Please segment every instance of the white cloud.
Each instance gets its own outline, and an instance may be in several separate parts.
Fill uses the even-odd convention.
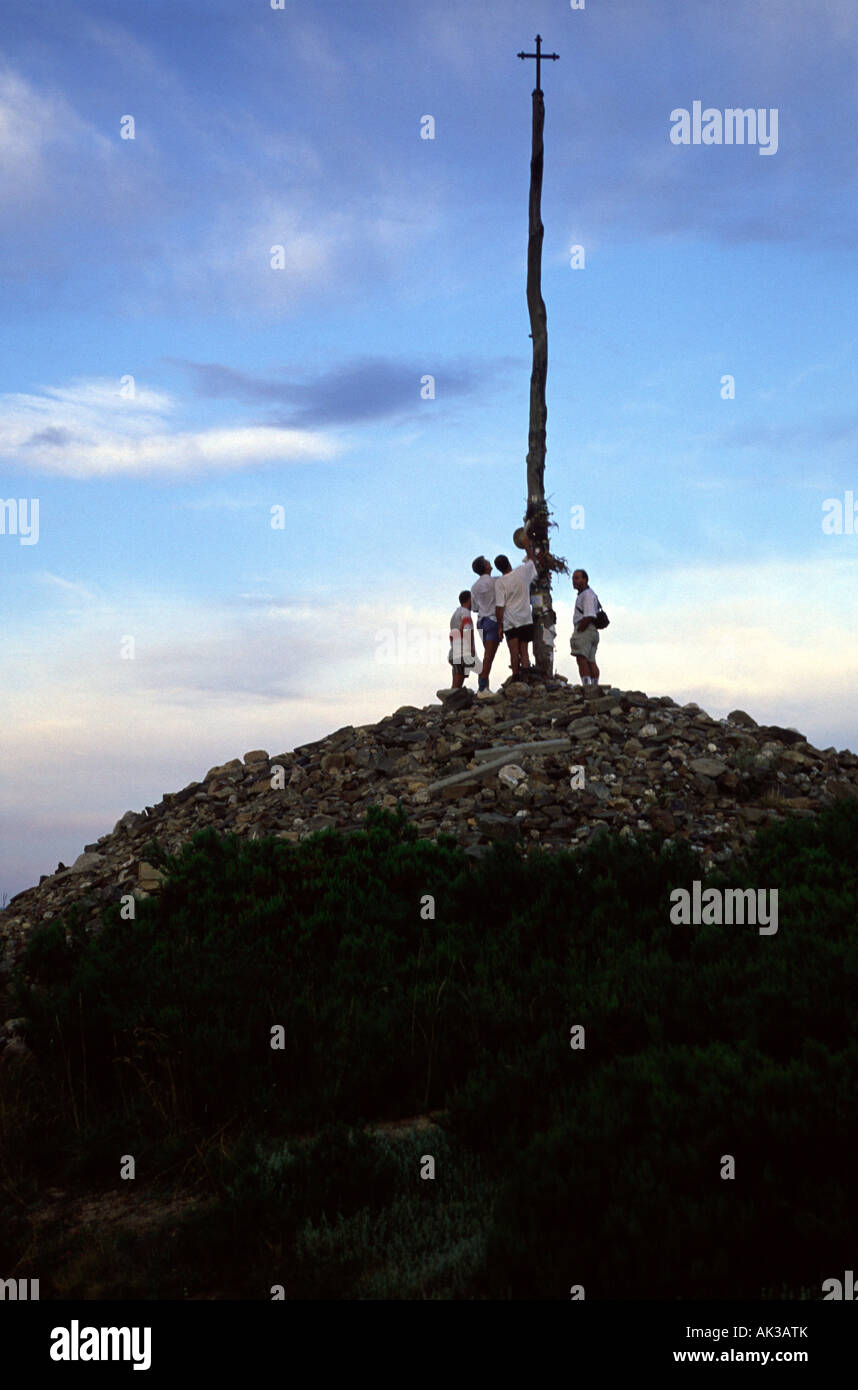
[[[663,568],[658,577],[619,587],[612,597],[592,576],[592,582],[611,617],[611,626],[602,634],[600,665],[604,677],[620,686],[697,702],[719,718],[739,704],[761,722],[796,724],[813,741],[858,747],[853,695],[858,684],[858,649],[854,640],[858,619],[855,582],[856,557],[834,548],[813,560],[776,559]]]
[[[91,615],[99,600],[91,588],[84,584],[66,579],[49,571],[36,572],[34,578],[45,586],[48,592],[56,595],[73,607],[81,611],[85,610]]]
[[[97,477],[206,473],[241,470],[268,463],[334,458],[340,447],[323,435],[303,430],[240,425],[199,430],[172,430],[169,417],[175,410],[175,401],[166,394],[138,388],[133,399],[124,399],[118,381],[102,380],[80,381],[64,387],[43,387],[40,394],[7,394],[0,397],[0,456],[19,467],[79,479]]]
[[[110,142],[78,117],[62,95],[39,91],[20,75],[6,66],[0,72],[0,172],[4,187],[3,204],[7,211],[43,191],[47,182],[50,162],[65,150],[85,145],[91,154],[102,154]]]
[[[0,250],[0,268],[12,278],[36,287],[63,274],[67,299],[91,298],[90,270],[108,284],[112,304],[145,314],[175,311],[176,303],[279,318],[310,296],[316,301],[359,295],[373,278],[387,279],[414,266],[415,248],[432,237],[439,220],[439,191],[430,178],[403,197],[400,175],[389,167],[386,153],[361,150],[359,170],[343,154],[334,168],[322,134],[313,140],[276,128],[255,106],[227,101],[223,109],[202,120],[199,101],[189,95],[186,75],[120,25],[89,24],[90,39],[115,73],[130,73],[135,90],[145,78],[151,119],[139,112],[136,140],[120,139],[121,101],[112,124],[100,128],[82,117],[63,94],[0,65],[0,226],[6,234]],[[321,80],[332,84],[325,117],[343,97],[341,67],[352,70],[351,54],[334,55],[324,27],[299,24],[289,42],[303,48],[307,63],[322,61]],[[284,246],[284,268],[270,268],[271,246]],[[189,177],[183,154],[191,147],[196,175]],[[122,255],[116,258],[116,228],[122,228]]]
[[[78,269],[99,256],[105,237],[120,224],[136,234],[142,208],[163,204],[163,192],[151,154],[135,148],[130,158],[127,141],[120,140],[119,111],[113,129],[100,129],[81,116],[61,91],[38,86],[10,68],[0,65],[0,182],[3,192],[0,202],[0,272],[11,282],[22,282],[31,287],[47,281],[55,286],[55,277],[65,269]]]
[[[414,265],[415,247],[431,237],[441,220],[436,191],[427,184],[404,205],[398,188],[386,186],[389,177],[383,169],[373,176],[370,191],[354,193],[331,204],[329,183],[320,176],[297,183],[287,198],[270,196],[263,178],[246,174],[228,202],[207,206],[204,231],[193,242],[165,247],[157,259],[142,264],[148,297],[164,295],[174,305],[176,296],[224,306],[232,312],[253,311],[256,315],[278,318],[313,298],[314,304],[359,295],[374,277],[386,279]],[[273,247],[283,247],[283,267],[271,268]]]

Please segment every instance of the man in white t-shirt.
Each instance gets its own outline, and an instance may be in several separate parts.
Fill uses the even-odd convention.
[[[479,577],[472,588],[472,606],[477,613],[476,627],[481,633],[484,649],[482,664],[482,671],[478,679],[478,698],[489,698],[492,692],[489,687],[489,681],[492,663],[500,641],[496,616],[498,581],[492,575],[492,564],[482,555],[473,560],[472,569]]]
[[[570,644],[571,654],[576,657],[580,675],[584,686],[598,686],[600,673],[595,658],[600,636],[595,621],[601,607],[597,595],[589,586],[588,574],[585,570],[580,569],[573,571],[572,582],[577,594],[573,617],[573,634]]]
[[[459,605],[450,618],[450,643],[449,660],[452,666],[452,689],[462,688],[465,679],[475,665],[475,658],[473,638],[473,626],[471,614],[471,592],[463,589],[459,595]]]
[[[497,586],[497,616],[499,632],[506,636],[509,647],[513,679],[530,669],[528,646],[534,636],[530,589],[538,573],[531,551],[528,545],[524,562],[514,569],[505,555],[496,556],[495,565],[501,576]]]

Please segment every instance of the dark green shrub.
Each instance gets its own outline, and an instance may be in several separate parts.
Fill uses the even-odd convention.
[[[33,1134],[41,1135],[40,1171],[115,1178],[117,1152],[143,1154],[147,1172],[203,1154],[221,1132],[244,1131],[247,1140],[227,1169],[214,1174],[223,1221],[190,1234],[186,1252],[237,1249],[247,1228],[270,1231],[272,1250],[249,1249],[241,1297],[285,1267],[295,1297],[567,1297],[571,1284],[584,1283],[589,1297],[760,1297],[764,1288],[810,1288],[851,1262],[857,1215],[849,1162],[858,1088],[857,801],[761,832],[747,858],[708,878],[688,847],[599,836],[577,855],[521,854],[501,846],[475,864],[452,841],[422,842],[403,816],[374,812],[358,835],[325,833],[296,845],[201,833],[169,862],[162,892],[140,904],[133,924],[111,909],[94,937],[83,930],[81,913],[34,934],[15,987],[41,1078],[18,1124],[12,1097],[0,1172],[20,1184]],[[403,1187],[390,1154],[358,1134],[364,1123],[429,1111],[447,1112],[446,1195],[430,1219],[432,1181]],[[750,925],[676,926],[669,919],[669,892],[698,878],[713,885],[779,890],[779,932],[767,938]],[[420,1258],[407,1264],[407,1221],[424,1222]],[[398,1245],[396,1259],[384,1257],[372,1224],[376,1217]],[[736,1181],[719,1177],[724,1153],[736,1156]],[[585,1027],[586,1049],[569,1048],[573,1025]],[[420,899],[435,897],[435,920],[420,919]],[[463,1202],[461,1248],[455,1242],[456,1202]],[[285,1028],[284,1049],[269,1046],[274,1025]],[[0,1106],[12,1094],[0,1071]]]

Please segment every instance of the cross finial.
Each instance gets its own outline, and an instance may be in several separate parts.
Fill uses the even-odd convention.
[[[541,92],[541,75],[540,64],[543,59],[552,60],[556,60],[560,57],[556,53],[548,54],[541,53],[541,37],[538,33],[536,37],[536,53],[531,53],[519,52],[517,56],[521,59],[525,59],[536,58],[536,90]]]

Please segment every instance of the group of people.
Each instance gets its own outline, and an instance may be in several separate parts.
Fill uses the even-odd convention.
[[[531,666],[529,646],[535,636],[530,587],[537,577],[537,567],[528,542],[524,562],[513,568],[506,554],[496,556],[494,564],[499,573],[494,577],[491,563],[482,555],[473,560],[472,569],[478,577],[471,590],[462,590],[459,595],[459,605],[451,617],[449,659],[452,666],[452,688],[463,687],[466,676],[476,665],[473,613],[477,615],[476,627],[481,636],[483,647],[482,668],[478,675],[478,698],[490,698],[490,675],[496,653],[504,638],[507,642],[513,679],[524,679]],[[599,630],[595,623],[601,609],[597,594],[590,588],[587,571],[578,569],[573,572],[572,582],[577,594],[570,650],[575,657],[584,686],[598,685],[600,672],[595,659],[599,640]]]

